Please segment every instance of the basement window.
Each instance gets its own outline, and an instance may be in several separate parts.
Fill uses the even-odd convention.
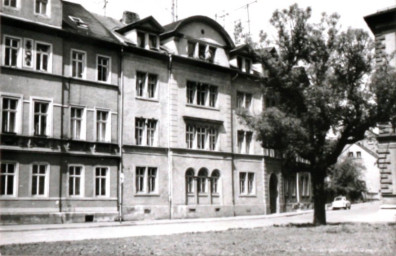
[[[77,26],[77,27],[81,28],[86,29],[88,28],[88,24],[87,24],[80,18],[72,16],[69,16],[70,20],[72,20]]]

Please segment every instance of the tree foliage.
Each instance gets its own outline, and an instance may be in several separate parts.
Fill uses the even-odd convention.
[[[352,201],[356,201],[363,198],[363,194],[367,192],[366,184],[361,178],[361,173],[365,167],[349,158],[347,158],[342,161],[329,168],[328,179],[326,186],[326,190],[328,194],[328,198],[332,200],[335,196],[342,195],[346,196]]]
[[[268,108],[258,117],[244,116],[246,121],[254,128],[263,146],[273,148],[282,152],[287,169],[298,165],[296,159],[304,158],[309,162],[308,169],[312,176],[314,200],[314,224],[320,225],[326,224],[325,207],[326,196],[324,182],[329,167],[335,164],[345,145],[354,143],[363,139],[366,131],[378,123],[390,120],[395,115],[396,89],[396,77],[386,64],[375,68],[373,48],[373,41],[365,30],[349,28],[341,32],[338,14],[328,15],[324,13],[319,23],[310,22],[311,8],[302,9],[296,4],[284,10],[276,10],[270,21],[277,31],[277,38],[274,43],[277,50],[275,55],[262,48],[258,50],[262,57],[262,63],[267,73],[264,83],[266,97],[275,97],[277,104]]]

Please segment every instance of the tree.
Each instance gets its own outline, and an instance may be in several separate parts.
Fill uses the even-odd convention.
[[[361,199],[363,194],[367,192],[366,184],[361,178],[361,172],[365,167],[355,161],[354,162],[351,158],[347,158],[342,161],[337,163],[333,166],[329,168],[328,175],[328,181],[326,185],[326,190],[331,199],[339,195],[344,195],[348,197],[351,201],[355,201]]]
[[[380,122],[388,121],[396,112],[394,103],[396,99],[396,76],[385,63],[375,69],[373,50],[373,42],[364,30],[348,28],[345,32],[339,29],[339,16],[323,14],[319,23],[310,22],[311,8],[301,9],[296,3],[287,9],[275,11],[270,21],[277,31],[277,38],[274,43],[278,54],[270,54],[262,48],[258,50],[262,57],[262,63],[268,75],[263,82],[266,93],[270,92],[277,97],[277,104],[273,107],[269,107],[259,116],[252,117],[246,114],[242,114],[247,123],[257,132],[257,139],[261,142],[263,147],[271,148],[281,151],[284,159],[284,171],[294,166],[301,166],[299,159],[304,159],[308,164],[304,167],[311,173],[313,190],[314,211],[313,224],[318,225],[326,225],[325,204],[326,200],[325,181],[329,167],[335,164],[345,145],[354,143],[363,139],[366,131]]]

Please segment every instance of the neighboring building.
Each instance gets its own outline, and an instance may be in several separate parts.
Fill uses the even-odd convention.
[[[0,78],[1,112],[1,179],[0,212],[1,222],[13,223],[30,222],[54,222],[102,220],[114,219],[118,212],[118,174],[120,157],[118,147],[118,107],[119,47],[118,42],[93,16],[78,5],[58,0],[44,1],[22,1],[3,1],[1,13],[1,74]]]
[[[367,200],[378,200],[381,198],[380,183],[380,171],[378,167],[378,157],[377,153],[378,148],[378,144],[375,137],[378,136],[371,132],[367,132],[368,135],[367,138],[354,144],[346,146],[340,156],[338,161],[342,161],[347,158],[351,159],[356,162],[358,167],[361,168],[361,174],[360,179],[365,182],[367,190],[364,199]]]
[[[381,192],[383,204],[380,208],[384,209],[388,209],[392,212],[396,213],[396,123],[391,124],[384,124],[380,126],[379,136],[377,138],[379,145],[378,153],[379,157],[378,164],[380,169],[381,179]],[[383,59],[384,54],[392,54],[396,53],[396,6],[385,10],[379,11],[364,18],[366,22],[375,36],[377,61],[379,64]],[[391,60],[390,58],[390,65],[396,68],[396,57],[394,54]]]
[[[235,46],[229,35],[217,22],[205,16],[193,16],[162,27],[152,16],[142,19],[135,13],[125,12],[121,21],[89,13],[81,5],[58,0],[46,1],[35,1],[39,7],[16,1],[16,6],[9,6],[15,1],[7,1],[1,12],[2,34],[2,56],[0,85],[2,103],[0,216],[2,222],[46,222],[115,220],[118,214],[125,220],[206,217],[265,214],[311,206],[310,174],[297,171],[289,177],[287,170],[282,170],[281,158],[271,149],[263,150],[255,135],[238,116],[240,109],[256,115],[272,104],[271,98],[261,94],[263,71],[260,61],[249,46]],[[48,10],[44,18],[33,12]]]

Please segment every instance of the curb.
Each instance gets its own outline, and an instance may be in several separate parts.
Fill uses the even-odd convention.
[[[152,225],[168,225],[175,224],[196,223],[200,223],[222,221],[226,221],[260,219],[268,219],[280,217],[289,217],[311,213],[314,211],[312,210],[307,210],[305,211],[293,212],[268,215],[239,216],[235,217],[210,218],[182,219],[173,219],[145,221],[136,221],[114,222],[107,222],[90,224],[84,225],[84,223],[56,224],[58,226],[45,227],[47,226],[34,226],[22,228],[23,227],[17,225],[9,226],[0,226],[0,233],[15,232],[35,231],[52,230],[79,229],[99,228],[114,227],[120,227]],[[21,227],[20,229],[11,229],[14,227]],[[73,225],[76,224],[76,226],[67,226],[69,225]],[[6,227],[6,229],[2,228]]]

